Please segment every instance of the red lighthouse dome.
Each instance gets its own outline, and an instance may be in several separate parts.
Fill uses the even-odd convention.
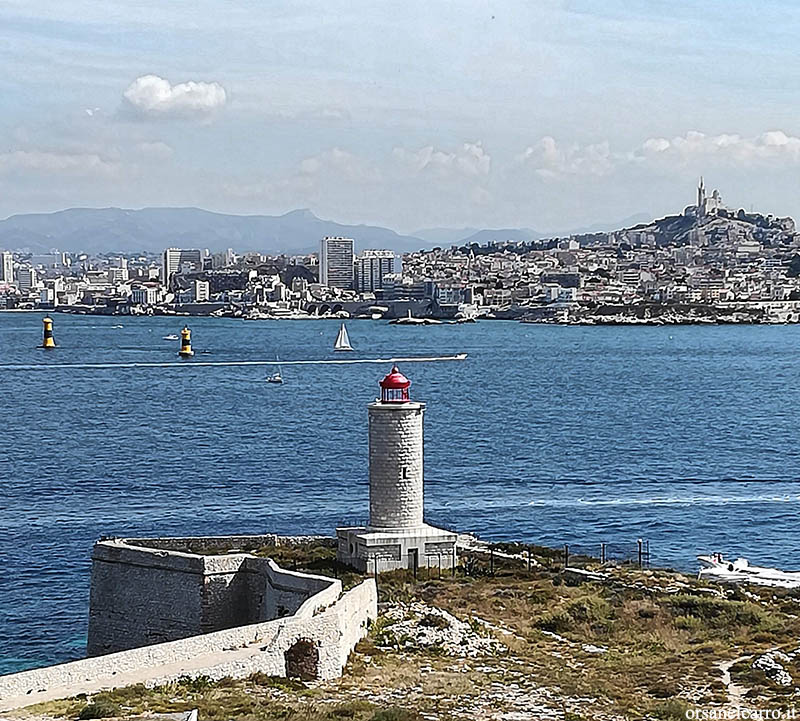
[[[401,403],[409,401],[409,388],[411,384],[410,380],[401,373],[395,364],[388,375],[386,375],[380,383],[381,391],[381,403]]]

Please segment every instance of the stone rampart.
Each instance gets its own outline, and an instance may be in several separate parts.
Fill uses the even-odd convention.
[[[100,655],[269,620],[297,613],[312,597],[324,592],[324,602],[311,604],[315,608],[330,604],[341,593],[341,584],[336,579],[283,570],[270,560],[243,553],[228,553],[224,555],[201,555],[173,549],[203,546],[208,549],[245,546],[256,547],[266,545],[243,537],[209,539],[109,539],[98,542],[93,550],[87,655]]]
[[[292,650],[307,649],[307,667],[319,679],[330,679],[340,675],[355,644],[366,634],[369,624],[377,616],[377,590],[373,579],[368,579],[337,598],[333,592],[338,582],[308,599],[293,616],[215,632],[0,677],[0,712],[47,700],[103,690],[136,683],[158,685],[184,676],[217,679],[224,677],[242,678],[256,672],[279,676],[293,675],[287,659],[296,657]],[[276,567],[276,577],[286,580],[285,574],[294,574]]]

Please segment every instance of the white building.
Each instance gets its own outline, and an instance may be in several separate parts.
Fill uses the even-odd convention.
[[[170,281],[173,275],[178,272],[195,271],[202,271],[204,262],[204,254],[202,250],[198,249],[188,249],[168,248],[163,252],[162,267],[162,281],[166,287],[169,287]]]
[[[161,289],[159,285],[154,284],[152,285],[137,285],[132,288],[131,297],[131,302],[135,305],[155,305],[159,303],[161,299]]]
[[[325,237],[320,242],[319,267],[319,280],[321,285],[343,289],[351,289],[354,285],[354,242],[353,238],[335,237]]]
[[[391,250],[377,250],[369,249],[363,251],[356,261],[356,271],[355,275],[356,289],[360,292],[372,292],[383,287],[383,280],[384,276],[394,273],[395,253]]]
[[[6,283],[10,284],[14,282],[13,261],[13,254],[9,251],[2,251],[0,254],[0,280]]]
[[[199,303],[209,301],[210,295],[210,285],[208,281],[200,280],[195,280],[193,283],[193,291],[194,301]]]

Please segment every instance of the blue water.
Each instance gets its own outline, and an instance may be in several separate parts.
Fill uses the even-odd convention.
[[[627,543],[649,538],[653,563],[693,570],[695,553],[716,550],[786,567],[800,566],[798,417],[800,405],[800,326],[586,327],[532,326],[500,321],[458,326],[405,327],[353,320],[347,325],[359,358],[470,353],[466,362],[404,364],[415,399],[426,401],[426,513],[429,520],[476,532],[486,538],[596,547],[601,541]],[[161,337],[179,331],[183,319],[55,316],[56,351],[40,350],[40,314],[0,315],[0,673],[81,657],[85,642],[91,545],[101,535],[331,532],[338,523],[364,520],[367,510],[366,404],[376,397],[378,380],[389,368],[375,365],[284,365],[284,386],[265,385],[266,367],[209,367],[80,369],[12,370],[20,363],[172,362],[178,345]],[[193,341],[203,360],[332,359],[335,322],[249,322],[226,319],[192,319]]]

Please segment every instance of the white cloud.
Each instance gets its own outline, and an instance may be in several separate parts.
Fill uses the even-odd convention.
[[[545,136],[518,155],[512,168],[528,168],[544,181],[570,177],[602,177],[634,165],[651,167],[652,169],[722,167],[746,169],[758,164],[794,164],[800,162],[800,137],[791,136],[780,130],[773,130],[751,137],[728,133],[712,135],[692,130],[670,139],[663,137],[651,137],[632,149],[612,150],[609,141],[587,144],[572,143],[563,144],[550,136]]]
[[[746,167],[766,161],[773,163],[779,162],[794,163],[800,161],[800,138],[788,135],[782,130],[772,130],[753,137],[745,137],[735,134],[708,135],[697,131],[689,131],[683,135],[675,137],[670,140],[663,138],[650,138],[631,154],[631,160],[650,162],[655,160],[688,163],[698,160],[711,163],[716,161],[742,167]]]
[[[145,141],[136,144],[135,149],[137,153],[153,159],[165,159],[171,157],[174,152],[171,146],[161,141]]]
[[[585,145],[576,144],[562,145],[550,136],[545,136],[536,143],[526,148],[516,159],[516,165],[532,167],[537,175],[545,180],[559,177],[580,175],[589,176],[602,176],[612,171],[616,160],[610,149],[609,141]]]
[[[123,102],[126,109],[144,117],[176,117],[206,116],[225,106],[227,99],[227,93],[223,86],[216,82],[189,81],[173,85],[167,80],[156,75],[144,75],[136,79],[123,93]]]
[[[425,171],[432,171],[442,175],[450,175],[454,174],[472,177],[488,176],[491,169],[491,156],[484,150],[481,141],[464,143],[456,152],[449,152],[437,149],[432,146],[427,146],[415,151],[410,151],[401,147],[395,147],[393,151],[393,157],[404,168],[417,173]]]
[[[326,176],[358,183],[379,182],[381,173],[367,159],[336,147],[314,156],[309,157],[300,162],[296,176],[313,176],[317,177]]]
[[[115,172],[118,163],[105,159],[96,153],[65,153],[34,150],[24,151],[20,149],[0,154],[0,172],[11,172],[20,171],[82,175],[108,174]]]

